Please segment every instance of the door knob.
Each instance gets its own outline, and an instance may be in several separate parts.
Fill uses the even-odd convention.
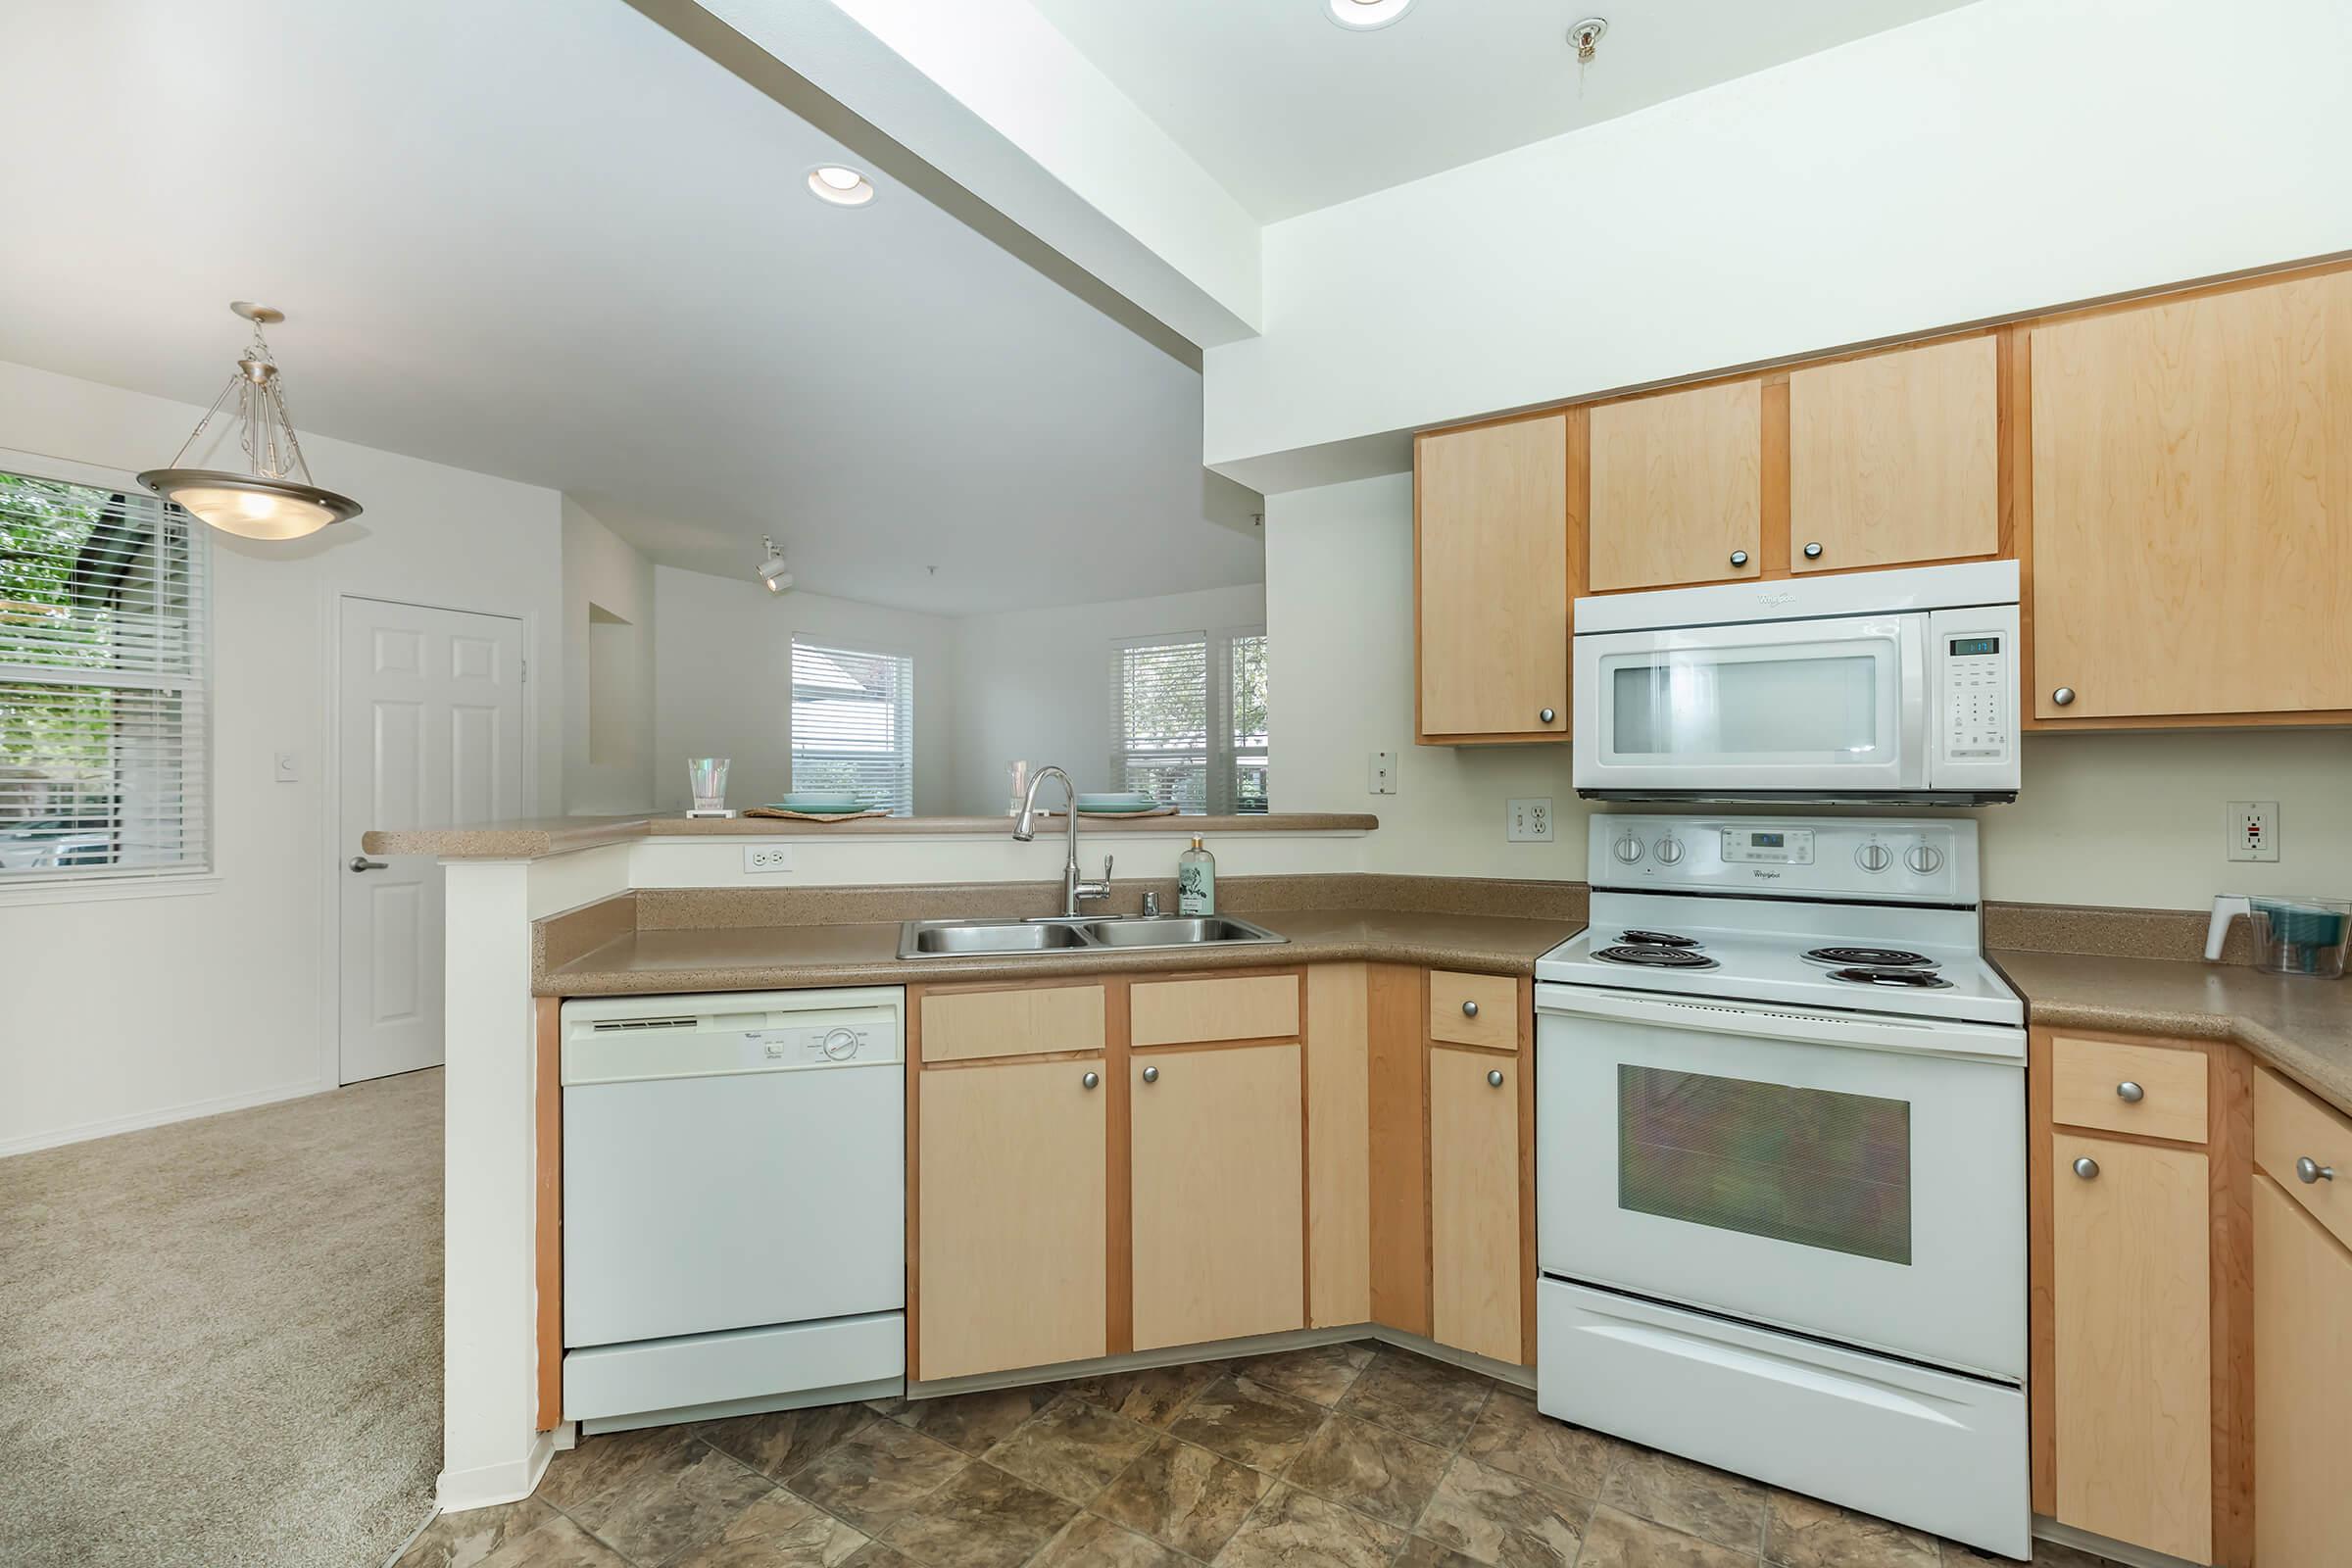
[[[1540,721],[1547,725],[1555,721],[1555,710],[1551,708],[1546,707],[1540,710]]]
[[[2139,1103],[2144,1098],[2144,1088],[2135,1082],[2124,1081],[2117,1086],[2116,1092],[2120,1099],[2129,1103]]]
[[[2088,1156],[2077,1157],[2073,1164],[2074,1171],[2080,1178],[2087,1180],[2094,1179],[2098,1176],[2100,1168],[2096,1160]]]
[[[1479,1013],[1478,1002],[1474,1001],[1465,1001],[1462,1004],[1462,1012],[1467,1017],[1475,1018]]]
[[[2307,1156],[2297,1158],[2295,1169],[2298,1180],[2303,1184],[2310,1185],[2322,1180],[2333,1181],[2335,1175],[2332,1166],[2323,1166]]]
[[[1090,1070],[1082,1076],[1082,1087],[1086,1090],[1091,1091],[1097,1088],[1100,1083],[1100,1074]]]
[[[348,863],[348,870],[358,873],[384,869],[388,867],[388,862],[368,858],[363,856],[354,856]]]
[[[1742,567],[1747,564],[1749,558],[1749,553],[1744,550],[1737,550],[1732,552],[1729,559],[1730,564],[1736,567]]]
[[[2052,700],[2055,705],[2061,707],[2071,706],[2076,701],[2076,693],[2074,687],[2062,686],[2055,689],[2052,694]]]
[[[1817,542],[1808,542],[1803,548],[1802,553],[1807,560],[1817,560],[1823,555],[1823,547]]]
[[[1487,1075],[1487,1081],[1491,1087],[1500,1088],[1504,1081],[1504,1074],[1498,1069],[1491,1069]]]
[[[1143,1081],[1148,1084],[1156,1083],[1159,1077],[1159,1068],[1155,1065],[1145,1067],[1142,1074]]]

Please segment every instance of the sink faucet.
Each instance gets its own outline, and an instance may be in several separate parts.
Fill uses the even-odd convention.
[[[1078,821],[1074,785],[1063,769],[1050,764],[1037,770],[1031,779],[1011,834],[1018,842],[1031,842],[1034,837],[1035,801],[1039,786],[1049,777],[1058,779],[1063,787],[1068,824],[1068,849],[1063,874],[1063,918],[1077,918],[1081,900],[1106,900],[1110,895],[1113,858],[1106,855],[1101,881],[1081,881],[1078,857]]]

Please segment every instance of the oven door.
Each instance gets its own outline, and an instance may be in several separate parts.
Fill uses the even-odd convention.
[[[1916,1022],[1545,985],[1538,989],[1538,1259],[1541,1271],[1983,1375],[2022,1381],[2027,1367],[2024,1031],[1984,1025]]]
[[[1584,791],[1875,793],[1923,791],[1929,787],[1926,614],[1905,614],[1579,635],[1574,640],[1574,785]]]

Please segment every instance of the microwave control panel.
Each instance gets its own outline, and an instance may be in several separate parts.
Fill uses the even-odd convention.
[[[1932,786],[1938,789],[2016,789],[2018,781],[2018,612],[2014,606],[1935,612],[1928,629],[1934,686]]]

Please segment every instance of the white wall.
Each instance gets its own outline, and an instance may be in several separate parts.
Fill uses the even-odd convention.
[[[914,803],[918,813],[939,814],[950,797],[952,623],[944,617],[892,610],[802,591],[771,595],[752,577],[748,566],[740,579],[661,566],[655,567],[656,650],[655,803],[662,809],[684,809],[687,794],[684,760],[691,755],[731,758],[727,802],[738,808],[779,799],[790,783],[789,697],[792,637],[796,634],[864,651],[910,655],[914,662]]]
[[[1008,806],[1009,760],[1062,764],[1081,789],[1108,789],[1113,726],[1113,642],[1167,632],[1226,630],[1264,623],[1267,610],[1263,584],[1148,598],[964,617],[954,622],[955,655],[953,793],[949,812],[992,815]]]
[[[2335,0],[2248,0],[2219,13],[2204,0],[1986,0],[1576,132],[1277,224],[1265,230],[1264,335],[1205,352],[1206,459],[1264,491],[1327,482],[1334,454],[1305,455],[1320,445],[2352,248],[2352,100],[2342,71],[2352,52],[2352,9]],[[1350,456],[1403,465],[1401,445]]]
[[[563,810],[572,814],[625,813],[650,809],[657,800],[655,771],[656,609],[653,564],[569,496],[562,498],[564,705]],[[618,716],[619,746],[602,761],[591,758],[591,705]],[[591,605],[628,623],[625,630],[609,626],[602,635],[614,640],[623,657],[608,662],[591,658]],[[592,663],[609,662],[601,680],[591,681]]]
[[[0,1152],[324,1088],[334,1083],[331,867],[358,845],[329,842],[328,638],[334,595],[345,591],[525,617],[533,686],[525,709],[537,763],[524,788],[537,809],[558,800],[562,759],[558,497],[554,492],[311,435],[304,447],[318,480],[363,502],[364,516],[295,544],[264,545],[214,534],[216,883],[198,895],[78,902],[0,902]],[[181,445],[201,409],[0,363],[0,447],[130,473],[163,461]],[[301,780],[272,783],[272,752],[295,752]]]
[[[1412,745],[1411,481],[1391,476],[1268,497],[1267,544],[1272,767],[1283,809],[1373,810],[1383,825],[1366,843],[1366,869],[1406,873],[1580,879],[1586,875],[1586,804],[1575,798],[1566,747],[1423,748]],[[1986,897],[2003,901],[2175,908],[2200,908],[2218,892],[2300,892],[2344,897],[2352,872],[2352,730],[2032,735],[2027,739],[2020,803],[1981,810]],[[2227,861],[2223,853],[2226,803],[2246,798],[2279,801],[2281,859],[2274,865]],[[1556,841],[1546,846],[1503,842],[1504,801],[1526,795],[1553,798]],[[1394,798],[1368,794],[1368,754],[1378,749],[1399,753],[1399,791]]]

